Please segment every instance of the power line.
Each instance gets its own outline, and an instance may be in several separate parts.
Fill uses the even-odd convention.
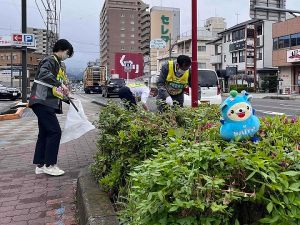
[[[46,23],[42,14],[36,0],[35,1],[35,3],[41,16],[44,23],[46,27],[47,27]]]

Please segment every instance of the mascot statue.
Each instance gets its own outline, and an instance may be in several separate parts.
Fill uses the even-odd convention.
[[[254,115],[254,111],[255,112],[250,103],[252,96],[247,93],[246,91],[242,91],[240,95],[238,95],[238,91],[232,90],[229,97],[220,105],[222,117],[221,122],[222,124],[220,128],[220,132],[221,136],[224,140],[230,141],[235,140],[242,140],[250,138],[255,142],[257,141],[255,135],[259,129],[260,123],[258,118]]]

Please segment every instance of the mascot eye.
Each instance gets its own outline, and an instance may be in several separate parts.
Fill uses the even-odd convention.
[[[229,111],[232,113],[230,114],[234,114],[234,110]]]
[[[251,109],[249,108],[251,107],[247,106],[247,110]]]

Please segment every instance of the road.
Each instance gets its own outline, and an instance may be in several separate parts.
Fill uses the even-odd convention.
[[[295,116],[300,116],[300,99],[292,100],[267,99],[255,98],[253,99],[252,100],[252,105],[255,110],[256,110],[256,114],[260,117],[265,116],[286,115],[290,117]],[[85,94],[83,93],[79,95],[81,95],[86,98],[97,100],[105,103],[109,100],[120,102],[120,99],[116,97],[109,98],[109,99],[101,97],[101,95],[99,94]],[[154,97],[149,99],[150,109],[156,108],[155,107],[155,101]]]

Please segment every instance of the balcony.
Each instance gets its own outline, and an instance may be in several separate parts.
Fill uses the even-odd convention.
[[[213,55],[215,56],[211,56],[210,60],[210,64],[221,64],[222,62],[222,56],[220,55]]]

